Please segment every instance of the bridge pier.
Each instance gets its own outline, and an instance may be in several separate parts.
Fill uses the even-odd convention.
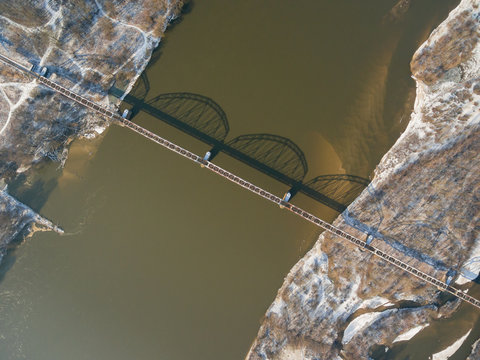
[[[211,150],[207,151],[203,159],[203,160],[208,161],[212,161],[221,150],[221,149],[216,146],[214,146]]]
[[[282,200],[284,203],[288,203],[298,192],[298,190],[295,186],[293,187],[285,193],[282,199]],[[278,206],[282,209],[286,207],[281,204]]]
[[[368,234],[366,241],[366,245],[370,245],[374,238],[372,234]]]
[[[127,109],[125,109],[122,114],[122,116],[121,114],[122,118],[129,120],[131,119],[131,112]]]
[[[287,202],[289,201],[298,193],[299,189],[295,186],[294,186],[288,190],[284,195],[284,196],[283,200]]]
[[[203,159],[204,162],[208,162],[212,161],[215,156],[220,152],[220,150],[219,148],[214,146],[211,150],[207,151],[204,156]],[[202,162],[201,164],[201,168],[205,167],[205,166]]]

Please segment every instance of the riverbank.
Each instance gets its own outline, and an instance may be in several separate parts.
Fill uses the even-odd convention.
[[[99,1],[88,3],[80,0],[61,5],[49,2],[35,1],[5,2],[0,5],[0,52],[28,68],[33,65],[46,66],[50,78],[94,101],[115,108],[120,101],[108,98],[107,91],[114,84],[128,92],[146,66],[168,25],[180,12],[182,1],[158,1],[144,0],[134,4],[106,3]],[[51,161],[63,164],[67,158],[69,146],[74,139],[81,137],[92,138],[103,132],[108,124],[84,108],[65,99],[51,91],[41,87],[32,79],[7,66],[0,66],[0,179],[4,185],[15,182],[15,188],[28,183],[36,176],[32,166]],[[42,204],[36,203],[37,208],[31,209],[12,197],[5,186],[0,194],[0,216],[2,231],[0,235],[0,248],[3,254],[6,245],[20,233],[26,234],[37,225],[54,230],[55,226],[44,226],[52,223],[35,213]],[[38,183],[34,186],[40,197],[46,197],[51,184]]]
[[[362,238],[372,233],[375,246],[442,280],[452,273],[457,282],[472,286],[471,280],[479,274],[475,260],[478,244],[479,203],[475,195],[479,193],[480,165],[478,158],[480,115],[478,111],[480,78],[479,11],[477,2],[464,0],[430,36],[415,54],[411,63],[412,73],[417,82],[417,94],[414,111],[406,130],[378,165],[371,186],[335,221],[335,225]],[[385,353],[399,336],[421,326],[426,326],[435,319],[452,316],[460,304],[456,300],[445,298],[441,292],[352,247],[329,234],[321,235],[314,247],[290,272],[266,315],[247,359],[336,358],[367,358],[380,349]]]

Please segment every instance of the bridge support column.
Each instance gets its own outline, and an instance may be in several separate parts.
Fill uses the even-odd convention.
[[[209,161],[209,162],[213,160],[213,159],[220,151],[221,150],[216,147],[214,147],[209,151],[207,151],[202,160],[205,162]],[[205,164],[201,163],[201,166],[202,168],[205,167]]]
[[[203,160],[208,161],[212,161],[216,155],[220,152],[220,149],[216,147],[213,147],[211,150],[207,151],[207,152],[204,157]]]
[[[298,190],[296,187],[293,187],[285,193],[282,200],[283,200],[283,202],[287,203],[297,194]],[[284,207],[283,205],[279,205],[282,210]]]
[[[369,234],[368,235],[366,241],[366,245],[370,245],[374,238],[373,235]]]

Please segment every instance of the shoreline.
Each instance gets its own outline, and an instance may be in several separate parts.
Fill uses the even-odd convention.
[[[5,29],[0,41],[0,51],[5,51],[18,62],[48,67],[49,76],[98,102],[114,106],[121,101],[116,99],[116,103],[110,103],[106,91],[115,77],[126,83],[127,94],[148,64],[154,49],[158,46],[169,23],[177,17],[183,4],[182,0],[154,3],[144,0],[136,8],[144,10],[149,8],[159,16],[146,23],[142,17],[143,11],[131,12],[128,21],[124,19],[122,6],[105,9],[97,2],[85,11],[95,12],[95,5],[103,15],[93,17],[87,30],[78,25],[68,29],[63,25],[80,15],[76,11],[64,9],[63,5],[57,7],[47,4],[32,4],[32,9],[40,14],[32,24],[21,23],[27,19],[17,18],[17,8],[13,5],[0,16],[0,24]],[[84,109],[76,109],[61,99],[59,103],[32,81],[3,67],[0,71],[0,78],[5,78],[0,95],[0,103],[6,99],[7,113],[0,113],[0,117],[6,117],[0,132],[0,147],[3,153],[0,157],[0,178],[5,185],[19,176],[34,177],[32,166],[49,159],[64,165],[71,142],[75,139],[96,137],[106,130],[108,124],[98,120]],[[5,219],[0,237],[0,247],[4,248],[20,234],[12,207],[21,210],[25,205],[19,202],[14,206],[10,200],[13,196],[3,191],[0,195],[0,217]],[[96,38],[89,47],[95,47],[95,56],[84,58],[72,59],[70,52],[80,45],[79,41],[93,35],[97,31],[103,31],[106,39]],[[33,232],[37,227],[60,232],[64,231],[35,212],[27,221]],[[123,47],[111,45],[122,44],[123,38],[134,37],[137,32],[143,40],[143,46],[130,48],[134,52],[126,59]],[[32,136],[28,144],[23,134],[22,123],[40,124],[42,130]],[[50,109],[44,105],[51,102],[52,109],[67,108],[65,114],[58,112],[58,120],[53,123],[48,122]],[[45,31],[61,39],[55,44],[47,43],[41,53],[43,38],[38,36]],[[15,38],[24,32],[30,32],[31,43],[15,48]],[[111,61],[99,60],[106,51]],[[120,66],[115,65],[117,60],[121,62]],[[32,232],[21,236],[32,236]],[[19,22],[11,20],[8,15]]]
[[[478,207],[469,195],[478,191],[478,169],[480,165],[476,159],[479,117],[475,105],[480,99],[473,87],[479,82],[480,70],[478,63],[480,45],[475,42],[475,34],[479,32],[480,25],[474,19],[479,7],[472,0],[463,0],[436,29],[414,55],[412,62],[412,73],[417,82],[417,94],[411,119],[405,131],[382,159],[376,169],[372,183],[333,224],[364,237],[367,232],[374,235],[374,245],[438,279],[446,279],[449,272],[457,279],[463,264],[472,259],[476,236],[474,229],[480,215]],[[369,355],[374,345],[383,345],[388,349],[396,338],[419,326],[427,326],[434,318],[451,316],[459,305],[453,301],[439,302],[439,291],[406,276],[352,248],[337,244],[329,234],[322,234],[316,244],[289,272],[272,305],[267,311],[259,332],[246,358],[250,360],[265,359],[287,359],[303,348],[303,359],[312,359],[320,355],[327,358],[362,358]],[[359,310],[366,318],[365,307],[373,313],[381,308],[370,304],[370,300],[379,296],[390,301],[393,305],[355,333],[349,333],[350,340],[338,346],[341,336]],[[409,309],[401,308],[401,302],[408,300],[416,305]],[[456,55],[472,40],[474,44],[460,57]],[[469,69],[460,74],[459,67]]]

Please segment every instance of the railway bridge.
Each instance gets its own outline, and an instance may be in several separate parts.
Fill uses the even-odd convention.
[[[40,84],[91,110],[112,122],[125,127],[179,155],[201,165],[206,169],[271,202],[285,209],[328,232],[362,249],[419,279],[453,295],[458,298],[480,309],[480,301],[461,290],[416,268],[372,245],[369,240],[365,241],[360,239],[304,210],[238,176],[191,152],[171,142],[123,117],[116,112],[97,104],[49,79],[44,76],[32,71],[12,60],[0,54],[0,61],[36,78]]]

